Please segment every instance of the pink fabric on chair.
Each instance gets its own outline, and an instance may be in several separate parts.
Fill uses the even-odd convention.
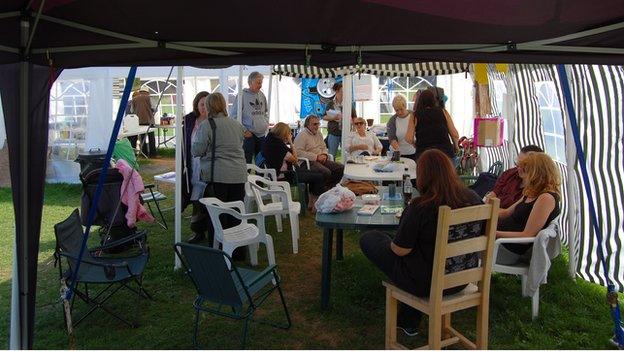
[[[154,219],[141,203],[140,197],[145,188],[140,174],[135,170],[124,160],[121,159],[116,162],[116,167],[122,175],[124,179],[122,185],[120,194],[122,203],[128,207],[126,215],[127,225],[131,228],[135,227],[136,222],[140,220],[150,222],[154,221]]]

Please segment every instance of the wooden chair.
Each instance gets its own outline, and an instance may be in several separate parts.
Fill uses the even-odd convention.
[[[419,310],[429,316],[429,325],[428,344],[423,349],[439,349],[460,342],[464,348],[475,349],[485,349],[488,345],[489,296],[493,249],[495,238],[499,207],[499,199],[492,199],[486,204],[452,210],[447,206],[441,206],[439,212],[431,289],[429,298],[416,297],[387,282],[382,282],[386,289],[386,324],[385,345],[386,349],[403,349],[407,348],[397,342],[397,305],[399,301]],[[471,307],[477,307],[476,343],[473,343],[451,326],[451,313]],[[449,242],[449,233],[457,225],[485,220],[484,235],[457,240]],[[447,273],[447,259],[463,255],[472,255],[481,252],[479,263],[473,268]],[[455,294],[443,296],[443,290],[467,284],[467,288]]]

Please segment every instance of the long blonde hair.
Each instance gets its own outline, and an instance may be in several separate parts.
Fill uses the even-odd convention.
[[[530,152],[523,160],[518,163],[518,165],[526,175],[526,184],[523,190],[523,195],[529,198],[535,198],[544,193],[553,192],[560,195],[560,190],[561,180],[559,171],[556,166],[554,161],[547,154],[539,152]]]

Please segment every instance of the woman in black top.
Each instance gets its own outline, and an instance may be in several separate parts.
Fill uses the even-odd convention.
[[[450,160],[443,152],[433,149],[423,153],[418,161],[416,183],[420,196],[413,199],[403,212],[396,235],[394,239],[382,232],[372,231],[362,235],[360,245],[364,254],[378,267],[400,288],[417,296],[429,296],[430,291],[437,227],[438,207],[445,204],[453,208],[457,208],[481,204],[481,198],[461,182]],[[408,335],[415,332],[421,316],[419,312],[407,306],[402,305],[399,314],[399,327]],[[481,235],[482,226],[476,226],[476,232],[468,230],[469,234],[465,237]],[[453,293],[464,288],[459,287],[444,293]]]
[[[424,90],[418,97],[414,115],[414,119],[416,154],[416,160],[425,151],[431,149],[437,149],[443,152],[452,160],[455,156],[457,135],[457,131],[449,114],[440,106],[431,90]]]
[[[541,230],[548,226],[552,220],[560,214],[560,175],[554,162],[546,153],[531,152],[518,163],[518,175],[523,179],[523,197],[507,209],[502,209],[499,213],[499,219],[497,229],[497,237],[501,238],[524,237],[534,237]],[[523,255],[533,244],[504,244],[508,250],[518,255]]]
[[[308,210],[315,212],[314,205],[319,195],[323,192],[324,182],[324,178],[322,173],[305,169],[297,165],[298,159],[294,148],[291,147],[292,143],[292,135],[290,127],[286,124],[281,122],[275,125],[268,134],[262,147],[262,153],[266,161],[266,167],[275,169],[279,180],[282,176],[291,182],[293,176],[292,172],[282,173],[287,170],[292,169],[296,172],[298,180],[309,185],[310,193],[308,204]]]

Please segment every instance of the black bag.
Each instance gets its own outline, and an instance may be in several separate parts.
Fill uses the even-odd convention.
[[[128,207],[121,203],[120,194],[123,181],[123,177],[116,168],[112,168],[108,170],[106,178],[104,182],[102,192],[96,208],[96,213],[92,224],[104,227],[112,227],[125,226],[126,222],[125,215]],[[83,185],[83,192],[81,200],[81,212],[80,210],[82,224],[86,225],[89,212],[96,191],[99,178],[102,168],[90,171],[88,174],[80,177]]]
[[[481,172],[478,177],[474,184],[473,184],[468,187],[474,191],[482,198],[490,191],[493,189],[496,182],[498,178],[495,174],[488,172]]]

